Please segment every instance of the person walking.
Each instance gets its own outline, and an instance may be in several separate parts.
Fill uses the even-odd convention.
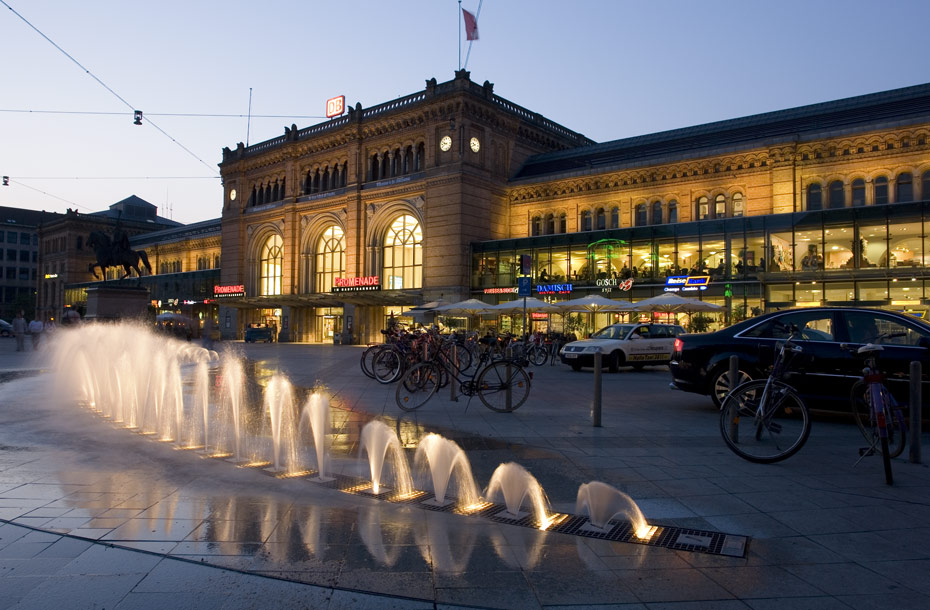
[[[28,329],[31,336],[33,351],[38,350],[41,342],[42,334],[44,330],[44,325],[42,321],[37,318],[29,323]]]
[[[27,328],[27,324],[23,316],[23,312],[19,311],[16,315],[12,322],[12,328],[16,341],[16,351],[20,352],[25,351],[24,344],[24,339]]]

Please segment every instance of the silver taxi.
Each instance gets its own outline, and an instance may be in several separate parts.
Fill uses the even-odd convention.
[[[583,367],[592,367],[594,363],[594,354],[598,352],[602,353],[602,363],[612,372],[617,372],[620,366],[631,366],[637,370],[647,365],[667,364],[671,359],[675,338],[686,332],[680,325],[662,324],[619,323],[608,326],[595,333],[589,338],[568,343],[560,351],[560,358],[563,363],[571,366],[576,372]]]

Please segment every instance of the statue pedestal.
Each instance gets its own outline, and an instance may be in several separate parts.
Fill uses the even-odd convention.
[[[150,302],[149,289],[141,287],[100,285],[87,288],[87,299],[86,320],[115,320],[136,318],[144,315]]]

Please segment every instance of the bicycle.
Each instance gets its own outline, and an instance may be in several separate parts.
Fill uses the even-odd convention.
[[[721,406],[720,428],[724,440],[729,448],[741,458],[758,463],[774,463],[792,456],[802,448],[810,433],[811,421],[807,407],[793,388],[784,381],[790,360],[803,350],[792,342],[801,332],[793,325],[789,336],[778,351],[771,373],[767,379],[752,380],[739,385],[728,393]]]
[[[515,360],[491,360],[487,353],[482,353],[475,371],[470,374],[447,352],[439,351],[432,360],[420,363],[407,370],[398,384],[395,394],[395,400],[401,409],[409,412],[417,409],[427,402],[447,383],[454,379],[459,385],[461,394],[471,397],[477,396],[486,407],[497,412],[512,412],[524,404],[530,392],[530,378],[523,368],[523,362]]]
[[[903,452],[907,441],[907,421],[902,408],[884,384],[884,375],[878,367],[878,359],[883,347],[872,342],[857,348],[856,353],[865,357],[863,377],[852,386],[850,397],[852,410],[856,423],[869,445],[859,450],[860,458],[878,453],[882,456],[886,482],[893,485],[893,477],[890,460]],[[880,334],[876,339],[879,343],[882,339],[904,336],[904,333]]]

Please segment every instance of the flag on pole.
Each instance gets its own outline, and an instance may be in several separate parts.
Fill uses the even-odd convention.
[[[469,41],[477,40],[479,37],[476,17],[464,8],[462,9],[466,35],[466,40]]]

